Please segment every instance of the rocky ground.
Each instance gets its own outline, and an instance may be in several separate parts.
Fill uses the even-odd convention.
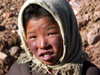
[[[17,33],[18,30],[17,25],[17,21],[18,13],[22,5],[25,0],[0,0],[0,75],[7,75],[7,72],[13,63],[18,57],[22,50],[21,45],[20,39],[18,34]],[[83,47],[84,51],[85,51],[89,54],[90,60],[100,68],[100,1],[98,0],[68,0],[72,7],[74,11],[77,18],[80,32],[82,37],[83,43]]]

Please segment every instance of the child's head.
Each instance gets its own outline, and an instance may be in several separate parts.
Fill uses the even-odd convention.
[[[28,45],[32,53],[45,64],[50,65],[52,65],[56,63],[57,61],[61,56],[63,52],[63,42],[61,34],[60,29],[57,22],[55,20],[50,13],[43,8],[38,5],[32,4],[28,6],[24,11],[23,20],[25,22],[23,22],[26,28],[25,28],[28,44]]]
[[[86,57],[86,53],[83,52],[82,47],[82,43],[79,31],[78,32],[78,27],[76,19],[74,14],[68,2],[65,1],[67,0],[27,0],[23,6],[22,7],[19,14],[18,18],[18,22],[19,32],[21,39],[25,52],[24,51],[25,57],[24,59],[23,57],[24,55],[21,55],[19,61],[26,63],[26,62],[31,61],[34,65],[35,63],[37,67],[40,66],[43,68],[44,65],[45,67],[44,68],[51,65],[55,66],[55,65],[62,65],[68,63],[79,63],[83,62],[85,57]],[[45,63],[46,64],[48,65],[46,65],[42,64]],[[41,63],[42,60],[43,63]],[[52,64],[56,64],[54,65]]]

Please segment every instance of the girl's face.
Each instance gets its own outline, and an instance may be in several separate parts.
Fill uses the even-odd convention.
[[[45,16],[46,17],[43,17],[39,19],[30,19],[27,24],[26,31],[27,38],[28,44],[29,47],[32,53],[45,64],[50,65],[54,65],[61,56],[63,52],[63,42],[59,27],[58,28],[58,24],[54,21],[52,21],[49,17]]]

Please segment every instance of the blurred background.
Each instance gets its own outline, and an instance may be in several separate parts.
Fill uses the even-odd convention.
[[[23,49],[18,33],[18,29],[17,24],[18,13],[22,5],[26,0],[0,0],[0,75],[7,75],[7,73],[12,64],[14,63],[22,51]],[[71,5],[73,9],[76,16],[78,22],[78,26],[81,34],[83,43],[83,47],[84,51],[85,51],[89,54],[89,58],[91,62],[98,66],[100,69],[100,0],[68,0],[68,1]]]

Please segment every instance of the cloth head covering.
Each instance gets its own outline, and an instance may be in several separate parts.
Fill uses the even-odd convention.
[[[18,59],[18,63],[27,63],[31,61],[32,63],[31,65],[32,69],[36,71],[37,72],[41,72],[42,70],[43,74],[43,75],[47,75],[49,73],[49,69],[52,69],[52,74],[55,75],[59,74],[64,75],[81,75],[81,71],[83,63],[83,61],[87,58],[87,54],[82,50],[82,43],[80,35],[78,28],[77,22],[74,14],[71,7],[70,7],[69,3],[65,0],[27,0],[23,5],[19,13],[18,20],[18,25],[20,37],[25,51],[25,53],[22,53]],[[60,29],[63,40],[63,54],[59,60],[58,63],[52,66],[44,64],[32,54],[28,47],[25,33],[23,22],[23,13],[26,7],[30,5],[31,4],[36,4],[44,8],[51,14],[52,14],[52,15],[58,24]]]

